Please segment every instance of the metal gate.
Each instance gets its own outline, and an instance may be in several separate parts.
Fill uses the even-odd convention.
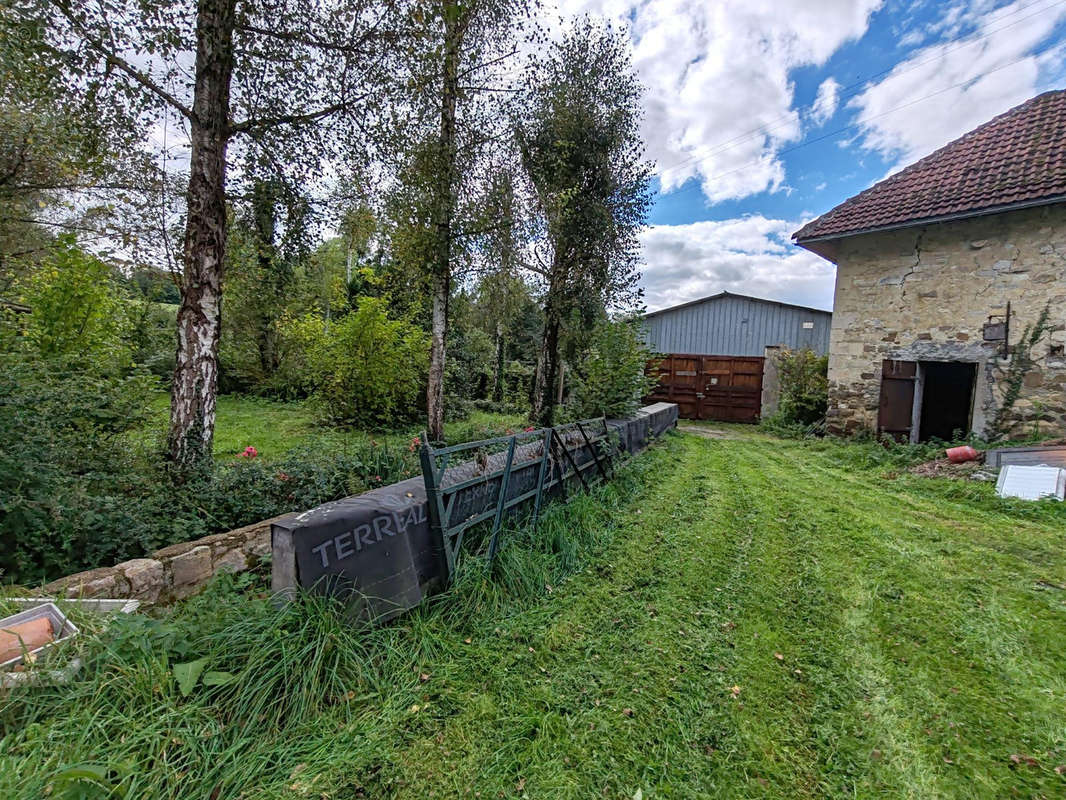
[[[764,358],[700,355],[671,354],[656,362],[649,362],[647,373],[659,380],[652,391],[648,401],[677,403],[681,418],[739,422],[756,422],[760,415]]]

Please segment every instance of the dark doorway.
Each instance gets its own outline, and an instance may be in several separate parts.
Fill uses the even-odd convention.
[[[920,362],[921,410],[919,436],[921,441],[936,438],[947,441],[952,440],[957,430],[966,435],[970,430],[976,369],[977,364],[961,362],[931,362]]]

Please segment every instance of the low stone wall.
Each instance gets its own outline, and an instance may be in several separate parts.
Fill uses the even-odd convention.
[[[144,558],[133,559],[114,566],[98,568],[68,576],[42,586],[38,593],[48,596],[134,598],[149,603],[169,602],[187,597],[199,590],[207,580],[224,570],[240,572],[255,566],[271,549],[271,526],[283,515],[234,530],[166,547]]]
[[[173,602],[194,594],[211,578],[223,570],[241,572],[256,566],[261,559],[272,552],[272,528],[279,523],[284,527],[303,517],[313,516],[322,509],[314,509],[297,515],[287,514],[265,520],[234,530],[166,547],[148,556],[71,575],[44,585],[33,593],[43,596],[133,598],[148,604]],[[432,551],[425,508],[425,492],[422,478],[419,477],[332,503],[322,508],[367,507],[372,518],[395,513],[395,507],[379,505],[380,496],[392,492],[408,499],[404,506],[418,506],[410,533],[421,532],[419,553]],[[639,452],[654,438],[676,423],[677,415],[676,405],[662,403],[642,410],[635,419],[609,422],[624,449],[632,453]],[[277,590],[279,565],[275,558],[274,583]],[[295,585],[295,570],[293,566],[293,579],[284,586]]]

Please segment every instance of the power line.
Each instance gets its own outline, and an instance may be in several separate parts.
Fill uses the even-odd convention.
[[[656,170],[660,176],[665,172],[705,160],[711,156],[767,133],[792,119],[791,111],[762,126],[736,136],[717,145],[711,145],[712,149],[698,152],[683,160]],[[917,68],[941,59],[947,54],[982,41],[1002,31],[1038,16],[1055,7],[1063,4],[1066,0],[1057,1],[1027,16],[989,31],[981,36],[963,41],[959,39],[947,43],[949,49],[941,50],[936,56],[914,63],[896,74],[903,75]],[[843,99],[859,94],[861,89],[877,78],[895,71],[904,62],[900,62],[888,68],[841,88],[840,92]],[[1030,9],[1039,4],[1040,0],[1001,17],[1001,20]],[[813,108],[813,104],[805,108]],[[951,48],[952,43],[958,44]]]

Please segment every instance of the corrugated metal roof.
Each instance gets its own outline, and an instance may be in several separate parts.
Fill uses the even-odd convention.
[[[831,310],[820,309],[763,298],[724,291],[715,294],[670,307],[645,314],[645,319],[672,312],[681,309],[726,297],[738,298],[755,302],[822,313],[832,314]]]

